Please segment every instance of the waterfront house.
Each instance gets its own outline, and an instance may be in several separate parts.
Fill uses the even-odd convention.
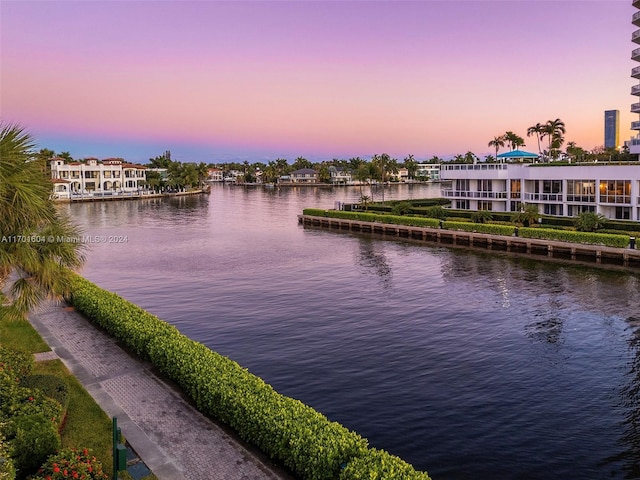
[[[125,163],[122,159],[111,158],[100,161],[95,158],[89,158],[82,162],[71,162],[67,163],[61,158],[52,158],[51,163],[51,175],[54,186],[54,199],[70,199],[76,196],[98,196],[130,194],[144,190],[146,183],[146,166]]]
[[[440,164],[424,163],[419,163],[416,167],[416,179],[422,180],[435,181],[440,180]]]
[[[223,170],[219,168],[209,168],[208,171],[208,181],[213,182],[223,182],[224,179]]]
[[[333,166],[329,166],[328,169],[330,176],[332,184],[337,185],[346,185],[351,184],[352,180],[352,175],[347,171],[341,168]]]
[[[292,172],[289,175],[291,183],[318,183],[318,175],[316,171],[312,169],[307,168],[303,168]]]
[[[541,214],[572,217],[586,211],[599,213],[610,219],[640,221],[640,164],[618,164],[584,163],[569,165],[535,163],[480,163],[476,164],[442,164],[440,173],[442,181],[448,181],[441,190],[442,196],[451,200],[451,209],[486,210],[500,212],[519,211],[524,203],[536,205]]]

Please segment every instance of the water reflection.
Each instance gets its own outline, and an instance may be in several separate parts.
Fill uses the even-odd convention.
[[[392,285],[392,272],[391,267],[383,251],[380,247],[380,243],[370,239],[364,238],[359,238],[359,248],[357,258],[357,263],[362,266],[371,271],[380,278],[382,286],[386,289],[390,288]]]

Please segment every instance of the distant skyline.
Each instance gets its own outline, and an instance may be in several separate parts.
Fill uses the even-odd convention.
[[[39,147],[70,152],[73,157],[119,157],[141,163],[170,149],[175,160],[200,162],[293,160],[300,155],[313,161],[387,153],[400,160],[412,153],[416,159],[447,157],[471,151],[481,157],[496,152],[486,144],[509,129],[526,139],[525,150],[538,151],[535,137],[526,137],[527,127],[560,117],[566,124],[566,139],[588,150],[604,144],[603,111],[620,110],[620,142],[630,138],[632,45],[631,0],[618,0],[332,1],[0,1],[0,117],[4,122],[19,123],[35,136]]]

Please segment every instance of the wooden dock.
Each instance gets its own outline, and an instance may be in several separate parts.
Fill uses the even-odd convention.
[[[514,236],[505,236],[427,227],[422,227],[401,225],[305,215],[298,215],[298,222],[303,225],[345,231],[383,235],[445,245],[478,247],[493,250],[545,256],[549,258],[604,264],[620,265],[626,267],[640,268],[640,250],[546,240],[525,238]]]

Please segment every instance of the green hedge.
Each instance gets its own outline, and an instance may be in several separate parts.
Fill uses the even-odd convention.
[[[390,454],[383,450],[371,449],[363,456],[355,459],[346,466],[342,471],[338,480],[360,480],[364,479],[385,480],[430,480],[426,472],[417,472],[413,467],[402,460],[398,457]]]
[[[574,231],[539,228],[526,228],[524,227],[519,229],[519,236],[526,238],[541,239],[577,243],[601,245],[619,248],[626,248],[629,244],[629,235],[617,235],[602,233],[580,232]]]
[[[262,380],[231,360],[190,339],[160,319],[114,294],[104,290],[77,275],[74,280],[70,301],[77,309],[139,354],[143,358],[148,359],[165,375],[179,384],[202,412],[230,426],[246,441],[258,447],[272,458],[280,461],[303,479],[316,480],[336,479],[340,476],[341,467],[359,458],[366,458],[369,452],[366,439],[335,422],[329,421],[325,416],[299,401],[280,394]],[[424,479],[426,474],[416,474],[415,479]],[[408,470],[410,465],[398,459]]]
[[[494,224],[486,224],[462,222],[444,221],[443,228],[451,230],[460,230],[468,232],[473,232],[497,235],[512,236],[515,230],[514,226]]]
[[[375,222],[423,227],[438,227],[439,223],[439,219],[421,217],[390,215],[385,215],[363,212],[351,212],[331,210],[311,209],[304,209],[303,212],[304,215],[362,221],[371,222]]]

